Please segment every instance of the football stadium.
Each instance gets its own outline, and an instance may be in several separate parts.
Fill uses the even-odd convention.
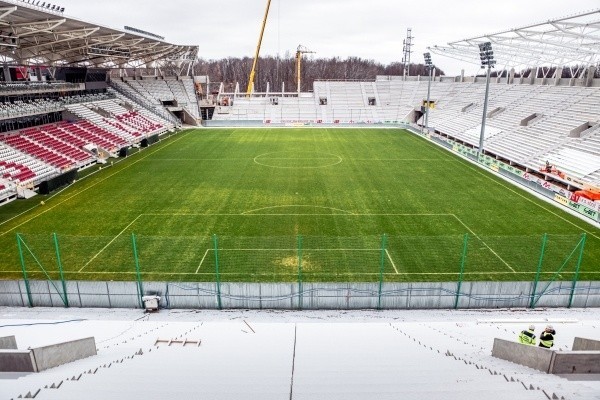
[[[597,331],[600,301],[600,9],[585,10],[494,32],[471,30],[471,36],[457,41],[451,31],[443,33],[444,43],[419,43],[419,29],[408,28],[396,42],[402,53],[388,67],[363,59],[319,58],[312,46],[299,45],[283,59],[260,53],[272,24],[282,24],[281,1],[249,1],[260,12],[258,37],[252,58],[205,60],[209,44],[174,44],[159,34],[161,27],[110,26],[112,21],[67,15],[63,6],[35,0],[0,0],[0,381],[9,383],[0,392],[3,398],[133,398],[412,399],[431,398],[600,399],[600,338]],[[529,327],[542,348],[514,342]],[[227,51],[227,28],[212,39]],[[440,65],[458,65],[460,74],[446,74]],[[546,335],[558,330],[556,346]],[[426,45],[424,55],[413,51]]]

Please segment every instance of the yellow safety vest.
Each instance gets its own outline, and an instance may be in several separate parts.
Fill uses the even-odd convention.
[[[535,335],[532,330],[528,330],[526,331],[522,331],[520,335],[519,334],[519,339],[520,343],[530,345],[535,345],[536,336]]]

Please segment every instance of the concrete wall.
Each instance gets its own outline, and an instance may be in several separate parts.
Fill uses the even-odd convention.
[[[496,338],[495,337],[492,352],[492,356],[498,358],[522,365],[547,373],[550,371],[550,367],[554,353],[553,351],[536,346],[526,345],[519,343]]]
[[[35,361],[33,357],[33,353],[29,350],[0,350],[0,372],[37,372]]]
[[[96,355],[96,348],[95,339],[92,337],[81,339],[32,349],[38,372],[91,356]]]
[[[0,372],[39,372],[74,361],[92,356],[97,354],[96,350],[95,339],[92,337],[26,350],[20,350],[12,349],[0,350]],[[12,336],[16,349],[16,342]]]
[[[600,351],[600,340],[587,339],[578,337],[577,336],[574,340],[572,351]]]
[[[550,373],[555,374],[600,374],[600,351],[572,351],[570,352],[553,352],[554,354],[553,361],[550,367]]]
[[[596,351],[587,350],[583,351],[556,351],[495,338],[491,356],[519,364],[544,372],[552,374],[600,374],[600,350]],[[600,341],[589,340],[576,337],[573,348],[600,346]]]
[[[0,337],[0,349],[18,349],[15,336],[8,336],[6,337]]]

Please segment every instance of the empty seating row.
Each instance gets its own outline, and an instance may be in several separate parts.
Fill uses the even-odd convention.
[[[124,103],[133,103],[141,105],[143,106],[135,110],[149,119],[160,123],[164,125],[164,131],[168,130],[180,125],[180,121],[163,108],[162,104],[154,98],[149,99],[144,95],[123,82],[119,81],[113,81],[109,90],[117,98]]]
[[[43,145],[48,148],[64,156],[69,158],[77,163],[85,163],[91,161],[93,157],[92,153],[87,152],[79,147],[70,144],[68,140],[65,140],[59,136],[55,136],[55,134],[61,132],[50,125],[50,126],[31,128],[21,131],[22,134],[31,140]]]
[[[78,104],[68,105],[67,109],[80,118],[94,124],[96,127],[101,128],[121,138],[126,143],[133,144],[140,141],[142,135],[132,129],[129,129],[119,124],[117,120],[108,116],[107,112],[102,110],[100,106],[95,103],[90,103],[86,105]]]
[[[119,115],[115,116],[118,121],[142,132],[146,134],[154,133],[164,127],[164,125],[153,121],[135,111],[131,111],[124,114]]]
[[[57,127],[67,134],[78,139],[89,144],[93,144],[107,151],[112,152],[128,145],[127,141],[121,137],[110,132],[103,128],[97,126],[86,120],[74,122],[71,123],[64,122],[57,125]]]
[[[37,159],[27,155],[1,142],[0,143],[0,178],[16,183],[26,184],[36,181],[40,181],[58,173],[57,169]]]
[[[163,104],[163,102],[176,102],[178,106],[183,108],[196,118],[200,118],[198,107],[198,102],[192,80],[190,79],[171,80],[155,79],[146,79],[142,80],[128,80],[124,83],[151,102],[155,104]],[[123,84],[118,83],[119,87],[123,88]],[[123,90],[130,90],[129,87]]]
[[[48,164],[61,169],[67,169],[73,166],[74,162],[71,160],[47,148],[42,146],[22,135],[6,135],[2,137],[2,141],[14,148],[19,150]]]

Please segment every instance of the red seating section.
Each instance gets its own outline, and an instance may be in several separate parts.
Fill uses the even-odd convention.
[[[40,145],[23,135],[11,135],[13,136],[4,137],[3,141],[10,146],[53,166],[58,168],[65,169],[72,166],[74,162],[66,157],[55,152]]]
[[[21,132],[28,138],[33,140],[53,150],[58,153],[68,157],[77,162],[91,161],[93,155],[70,144],[68,140],[63,141],[55,135],[62,132],[52,125],[42,127],[42,129],[38,128],[31,128]]]
[[[124,114],[116,116],[117,120],[126,124],[140,131],[145,134],[151,133],[163,127],[163,125],[155,122],[142,115],[135,111],[131,111],[131,112]]]
[[[18,180],[22,182],[32,178],[37,175],[26,166],[17,163],[11,162],[0,161],[0,166],[6,167],[5,168],[1,178],[7,179]],[[4,185],[0,185],[0,190],[4,188]]]
[[[0,135],[0,141],[7,145],[0,155],[0,178],[23,183],[56,175],[61,170],[76,168],[95,162],[97,156],[86,149],[86,145],[94,145],[107,151],[113,153],[124,147],[131,145],[132,137],[140,139],[161,129],[164,125],[157,123],[135,111],[131,111],[117,116],[113,119],[104,119],[105,124],[103,128],[85,120],[74,122],[63,122],[24,129],[10,134]],[[7,189],[6,184],[0,184],[0,191]]]
[[[125,139],[102,128],[95,125],[88,121],[83,120],[73,123],[68,123],[64,122],[58,125],[59,128],[71,134],[88,143],[94,144],[108,151],[114,151],[120,148],[128,145],[128,143]]]

